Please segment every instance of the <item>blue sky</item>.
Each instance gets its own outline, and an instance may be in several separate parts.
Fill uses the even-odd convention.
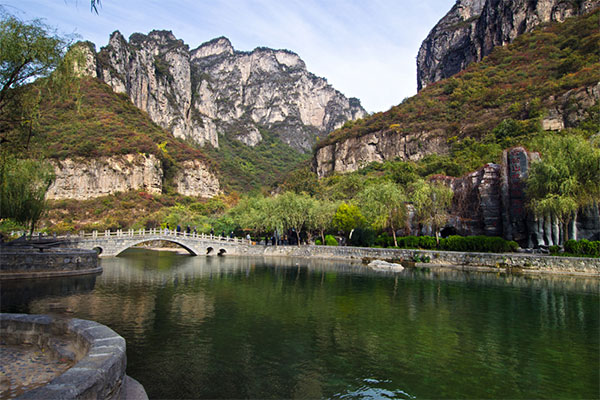
[[[117,29],[127,38],[134,32],[147,33],[154,29],[170,30],[192,48],[219,36],[227,36],[236,50],[248,51],[261,46],[294,51],[304,60],[309,71],[328,80],[334,87],[348,97],[358,97],[368,112],[384,111],[416,93],[416,57],[419,46],[430,30],[453,5],[456,0],[183,0],[167,1],[137,0],[102,0],[98,15],[90,11],[90,3],[86,0],[0,0],[0,4],[9,12],[25,20],[40,18],[63,34],[78,34],[83,39],[93,41],[98,49],[107,44],[109,35]]]

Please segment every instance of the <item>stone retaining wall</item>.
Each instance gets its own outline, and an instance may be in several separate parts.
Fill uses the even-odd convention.
[[[42,252],[37,250],[13,249],[4,246],[0,251],[0,279],[18,279],[22,278],[79,275],[83,274],[98,273],[103,270],[98,264],[98,259],[97,254],[94,250],[72,249],[49,249]]]
[[[359,259],[368,258],[412,260],[415,254],[429,256],[431,265],[442,266],[457,266],[490,269],[513,269],[526,273],[549,273],[600,276],[600,259],[594,258],[560,257],[532,254],[508,253],[504,254],[486,253],[473,253],[404,249],[366,248],[338,246],[256,246],[245,246],[238,249],[240,255],[312,257],[346,259]]]
[[[24,393],[19,399],[122,399],[132,390],[126,385],[137,386],[138,398],[147,398],[143,389],[137,382],[126,376],[126,344],[124,339],[108,327],[92,321],[77,319],[61,319],[43,315],[11,314],[0,314],[0,335],[5,343],[11,345],[18,345],[22,343],[33,343],[56,352],[56,356],[69,358],[78,363],[71,368],[45,385]],[[55,337],[67,338],[71,342],[74,352],[54,347],[50,345]]]

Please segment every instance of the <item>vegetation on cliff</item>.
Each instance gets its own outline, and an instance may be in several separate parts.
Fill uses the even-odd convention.
[[[567,19],[564,23],[545,24],[531,33],[521,35],[510,45],[496,48],[481,62],[472,65],[453,77],[428,86],[417,95],[388,110],[360,120],[348,122],[316,145],[316,149],[354,137],[360,137],[373,132],[384,134],[396,131],[408,134],[424,131],[438,131],[447,141],[451,153],[437,158],[440,163],[447,163],[436,171],[456,176],[479,167],[487,162],[498,161],[502,149],[518,145],[530,145],[531,135],[541,131],[540,120],[550,108],[563,106],[560,102],[561,96],[569,90],[594,86],[600,81],[600,50],[598,43],[600,39],[600,10],[581,17]],[[598,105],[585,110],[580,109],[576,99],[569,99],[565,112],[577,111],[581,114],[578,126],[586,137],[598,132],[600,127],[598,120]]]

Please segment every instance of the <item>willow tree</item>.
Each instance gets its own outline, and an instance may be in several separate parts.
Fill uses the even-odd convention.
[[[311,216],[311,211],[315,206],[315,200],[305,193],[298,194],[292,191],[288,191],[274,198],[277,205],[277,212],[281,217],[284,223],[284,229],[293,228],[296,233],[298,246],[300,244],[300,234],[304,226],[308,224]]]
[[[397,246],[396,230],[406,223],[407,214],[406,209],[406,203],[407,199],[403,190],[397,185],[392,182],[386,182],[382,184],[373,184],[368,186],[359,193],[356,197],[362,213],[370,224],[375,229],[389,229],[393,232],[394,246]]]
[[[552,134],[544,137],[539,140],[536,147],[540,150],[542,160],[531,163],[526,189],[529,207],[539,216],[556,218],[562,224],[564,243],[569,239],[568,227],[571,221],[575,220],[579,209],[597,202],[600,198],[600,148],[598,141],[588,140],[582,136],[574,134]]]
[[[321,238],[322,243],[325,244],[325,239],[324,232],[332,226],[332,221],[338,207],[337,203],[327,200],[315,200],[308,223],[308,229],[318,231]]]
[[[410,198],[414,207],[417,221],[421,224],[431,226],[438,244],[439,244],[439,229],[445,225],[450,216],[450,208],[452,204],[453,192],[450,188],[440,183],[419,180],[410,185]]]
[[[23,160],[10,156],[6,156],[0,168],[0,219],[9,218],[30,227],[30,235],[32,234],[36,224],[42,215],[46,207],[45,195],[54,178],[52,167],[48,164],[33,160]]]

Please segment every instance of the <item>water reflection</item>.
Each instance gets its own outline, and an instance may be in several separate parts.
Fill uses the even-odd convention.
[[[22,298],[20,307],[30,312],[46,312],[49,304],[59,303],[78,317],[93,319],[111,327],[127,339],[129,374],[142,382],[152,398],[290,398],[294,397],[383,398],[458,398],[598,397],[599,307],[598,282],[587,278],[513,276],[442,270],[407,270],[396,274],[370,271],[358,263],[336,262],[309,259],[175,256],[169,253],[133,252],[123,257],[102,259],[103,273],[90,290]]]
[[[98,274],[91,274],[82,276],[55,278],[25,279],[19,280],[6,280],[1,282],[0,291],[0,302],[3,312],[19,313],[27,311],[27,304],[31,303],[39,299],[45,299],[54,297],[63,298],[73,295],[87,293],[91,293],[95,286]]]

